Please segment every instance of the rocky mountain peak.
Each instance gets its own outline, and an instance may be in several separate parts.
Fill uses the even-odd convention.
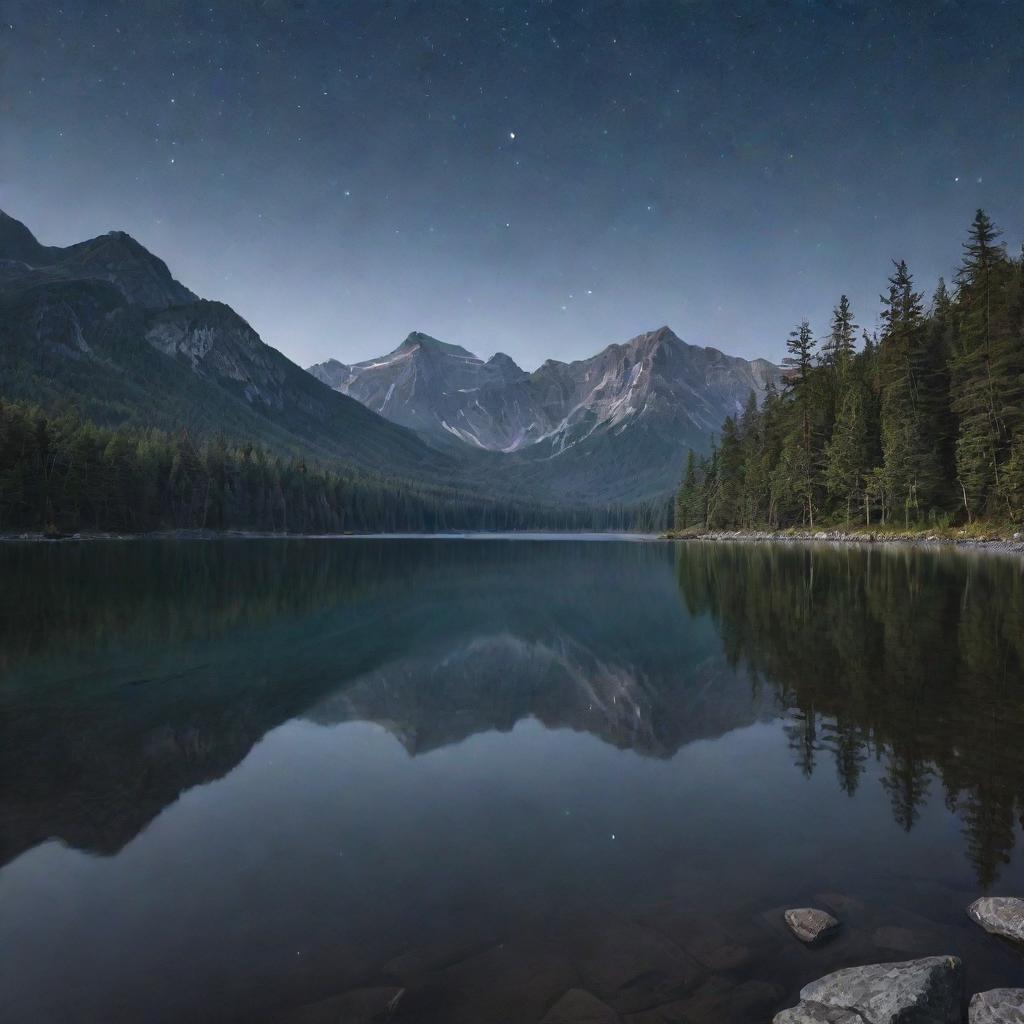
[[[494,370],[506,379],[516,379],[527,376],[526,372],[507,354],[501,352],[497,352],[487,360],[486,365]]]
[[[0,211],[0,261],[20,262],[35,272],[34,279],[39,282],[88,279],[105,281],[117,287],[127,302],[152,309],[160,309],[196,302],[197,296],[174,279],[165,263],[124,231],[113,231],[67,247],[42,246],[25,225]]]
[[[323,362],[309,367],[308,371],[316,378],[330,387],[336,389],[340,388],[350,375],[351,367],[335,359],[331,358]]]
[[[443,342],[429,335],[415,331],[410,333],[403,343],[395,352],[413,352],[418,350],[428,356],[468,358],[480,362],[479,358],[460,346]]]
[[[463,348],[414,332],[391,354],[355,365],[337,388],[390,420],[418,431],[432,441],[520,455],[544,464],[562,485],[587,493],[608,486],[617,497],[664,492],[676,484],[687,448],[706,449],[711,435],[778,371],[768,363],[754,363],[684,342],[666,324],[623,343],[609,345],[592,357],[568,363],[550,358],[531,374],[524,371],[505,353],[497,353],[485,362]],[[322,364],[310,371],[331,384]]]
[[[28,227],[4,212],[0,210],[0,260],[18,261],[34,267],[48,262],[51,249],[40,244]]]

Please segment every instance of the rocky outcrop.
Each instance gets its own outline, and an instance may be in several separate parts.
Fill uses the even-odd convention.
[[[984,897],[977,900],[968,907],[967,913],[974,921],[990,933],[1024,945],[1024,900],[1010,897]]]
[[[968,1017],[969,1024],[1024,1024],[1024,989],[1016,988],[1001,988],[978,993],[971,998]]]
[[[810,1024],[815,1021],[836,1024],[957,1024],[961,1020],[962,965],[958,957],[938,956],[899,963],[869,965],[839,970],[805,986],[800,992],[801,1002],[795,1007],[775,1015],[774,1024]]]
[[[840,924],[838,920],[826,912],[815,908],[800,908],[787,910],[784,915],[785,922],[795,936],[803,942],[809,944],[813,944],[823,941],[834,934],[839,928]]]

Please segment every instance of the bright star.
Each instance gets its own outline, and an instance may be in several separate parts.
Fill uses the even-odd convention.
[[[509,132],[509,137],[511,140],[515,140],[516,136],[516,134],[513,130],[513,132]]]

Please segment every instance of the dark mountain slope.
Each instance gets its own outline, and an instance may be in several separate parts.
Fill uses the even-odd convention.
[[[378,472],[441,483],[457,477],[458,461],[317,381],[261,340],[255,331],[227,305],[198,299],[171,276],[165,264],[124,233],[115,233],[65,248],[41,246],[24,226],[5,215],[0,223],[0,393],[9,398],[23,398],[54,406],[71,400],[90,418],[111,425],[124,423],[258,440],[281,452],[304,453]]]

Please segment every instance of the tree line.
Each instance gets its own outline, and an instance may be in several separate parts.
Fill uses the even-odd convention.
[[[184,431],[174,434],[154,429],[100,427],[71,410],[52,415],[36,405],[0,400],[0,531],[31,531],[57,535],[88,531],[137,533],[165,529],[242,530],[287,533],[331,533],[371,531],[528,530],[659,529],[665,525],[664,503],[637,507],[557,508],[464,493],[450,487],[433,487],[316,465],[301,457],[282,457],[255,443],[232,443],[222,437],[195,439]]]
[[[929,524],[939,526],[984,520],[1020,522],[1024,517],[1024,248],[1017,259],[1008,254],[1000,232],[983,210],[976,211],[952,289],[941,278],[928,309],[904,260],[895,261],[882,298],[881,331],[858,338],[858,326],[845,294],[834,309],[829,330],[819,343],[806,319],[789,335],[781,389],[769,383],[760,406],[752,394],[740,416],[727,418],[709,456],[699,458],[691,449],[674,507],[675,528],[816,527],[820,525]]]

